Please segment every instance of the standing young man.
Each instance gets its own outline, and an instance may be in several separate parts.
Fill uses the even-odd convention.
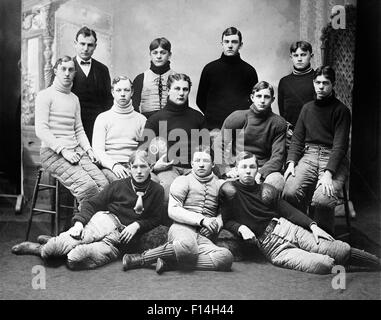
[[[185,176],[177,177],[171,186],[168,211],[170,218],[174,220],[168,232],[168,242],[162,246],[146,251],[142,254],[126,254],[123,258],[123,270],[148,266],[156,262],[156,270],[159,274],[166,270],[176,268],[206,270],[229,271],[233,261],[233,256],[228,249],[216,246],[210,239],[217,236],[222,226],[222,219],[218,212],[218,195],[221,183],[212,172],[213,158],[209,147],[197,147],[193,155],[191,173]]]
[[[196,103],[200,110],[204,113],[206,121],[206,126],[210,131],[216,128],[220,129],[226,117],[236,110],[243,110],[248,108],[250,104],[248,97],[253,87],[258,81],[258,77],[255,69],[249,64],[241,59],[239,51],[243,45],[241,32],[234,27],[229,27],[222,34],[222,42],[221,42],[223,53],[219,59],[209,63],[203,69],[200,80],[197,95]]]
[[[41,140],[40,160],[43,168],[49,172],[63,184],[77,199],[81,207],[82,201],[94,196],[109,183],[102,172],[95,164],[97,159],[91,147],[88,139],[83,129],[80,114],[80,104],[77,96],[71,92],[72,84],[76,72],[73,59],[67,55],[58,59],[53,68],[55,76],[53,83],[51,86],[39,92],[36,98],[35,119],[35,128],[37,137]]]
[[[287,122],[291,124],[291,129],[294,129],[301,110],[303,105],[308,102],[314,100],[315,94],[313,83],[314,70],[312,69],[310,61],[313,56],[312,48],[311,44],[305,41],[298,41],[291,44],[290,49],[290,57],[293,64],[293,69],[292,73],[282,78],[279,83],[278,90],[278,103],[280,115],[285,118]]]
[[[46,260],[56,257],[67,256],[67,266],[72,269],[91,269],[101,266],[117,259],[126,250],[133,250],[139,247],[146,247],[140,243],[149,238],[152,243],[152,235],[162,235],[156,243],[165,235],[167,228],[158,227],[163,209],[163,190],[161,186],[150,179],[150,169],[146,152],[136,152],[131,157],[130,165],[131,177],[117,181],[109,185],[97,195],[84,202],[80,211],[72,217],[73,225],[69,230],[51,238],[44,244],[29,242],[24,242],[13,247],[12,252],[19,255],[30,254],[36,255]]]
[[[81,108],[81,117],[86,135],[91,142],[93,132],[93,128],[96,117],[102,112],[107,110],[113,105],[113,98],[111,94],[111,81],[108,68],[105,65],[94,59],[92,57],[97,45],[97,37],[95,31],[83,26],[77,33],[74,43],[74,47],[77,55],[74,59],[76,72],[76,76],[73,82],[72,92],[78,96]]]
[[[349,162],[346,156],[349,144],[349,136],[351,121],[351,115],[349,109],[335,97],[333,86],[335,82],[335,71],[329,66],[322,66],[315,71],[313,82],[316,94],[316,100],[309,102],[303,106],[292,137],[287,159],[287,169],[284,175],[285,181],[284,196],[286,200],[302,211],[307,213],[307,209],[310,204],[314,209],[314,218],[320,226],[330,234],[334,234],[334,210],[338,200],[338,194],[344,185],[349,169]]]
[[[224,227],[252,245],[256,244],[268,260],[273,264],[280,267],[318,274],[330,274],[334,265],[354,266],[363,267],[373,270],[380,270],[381,266],[379,258],[364,251],[355,248],[351,248],[349,244],[334,239],[319,227],[317,223],[292,206],[287,202],[279,198],[279,193],[270,185],[266,184],[258,185],[255,180],[256,173],[258,169],[256,158],[252,153],[244,151],[238,155],[236,164],[239,177],[237,181],[229,181],[223,184],[220,190],[220,204]]]
[[[95,120],[92,144],[94,151],[98,157],[100,164],[103,168],[102,170],[110,182],[120,179],[129,177],[130,171],[129,161],[131,154],[138,148],[138,141],[143,131],[146,119],[143,115],[135,111],[133,107],[131,98],[134,92],[131,80],[125,76],[118,76],[113,79],[112,86],[112,94],[114,98],[114,103],[110,110],[103,112]]]

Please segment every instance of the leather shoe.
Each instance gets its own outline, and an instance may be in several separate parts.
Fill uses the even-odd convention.
[[[167,267],[167,265],[165,261],[161,258],[159,258],[157,259],[156,268],[156,273],[160,275],[161,274],[165,271],[166,271]]]
[[[46,244],[52,237],[53,236],[45,235],[41,235],[37,237],[37,242],[40,244]]]
[[[123,265],[123,269],[124,271],[135,268],[140,268],[144,266],[144,260],[142,255],[140,254],[125,254],[123,257],[122,261]]]
[[[40,254],[41,244],[27,241],[26,241],[12,247],[11,251],[12,251],[13,254],[20,255],[35,255],[40,256]]]

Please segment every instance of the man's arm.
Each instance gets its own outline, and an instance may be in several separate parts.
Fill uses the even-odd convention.
[[[305,145],[305,131],[306,131],[305,127],[304,118],[307,111],[306,106],[305,108],[306,104],[302,109],[296,124],[295,127],[288,152],[287,163],[292,160],[296,165],[299,160],[303,154],[304,149]]]
[[[79,99],[76,97],[77,103],[76,101],[75,118],[75,124],[74,126],[75,134],[80,146],[87,152],[91,147],[90,143],[86,134],[84,130],[81,118],[81,114],[80,107]]]
[[[143,87],[144,75],[144,73],[142,73],[135,77],[135,78],[133,82],[133,90],[134,90],[132,98],[132,103],[135,110],[135,111],[140,112],[141,95]]]
[[[113,97],[111,93],[111,80],[109,71],[106,65],[105,67],[104,76],[105,82],[104,86],[106,100],[106,104],[104,107],[105,112],[106,110],[110,109],[113,104]]]
[[[180,223],[187,224],[193,226],[201,226],[201,222],[205,217],[204,215],[184,209],[183,205],[188,195],[189,189],[189,185],[188,176],[178,176],[173,182],[170,187],[169,199],[168,208],[168,216],[173,220]]]
[[[309,231],[310,229],[311,224],[315,223],[314,221],[305,214],[294,207],[286,201],[282,199],[280,199],[278,203],[278,211],[279,215],[285,218],[295,224],[301,226]]]
[[[219,213],[222,217],[224,228],[230,231],[239,236],[241,235],[238,231],[241,225],[240,223],[236,221],[234,216],[235,210],[232,205],[232,201],[236,193],[236,189],[230,181],[226,181],[221,187],[219,193]]]
[[[279,82],[278,89],[278,102],[279,112],[280,116],[284,117],[284,94],[283,83],[282,78]]]
[[[209,85],[208,74],[204,67],[203,71],[202,71],[198,88],[196,100],[196,103],[199,109],[205,114],[205,113],[207,106],[207,96],[209,89]]]

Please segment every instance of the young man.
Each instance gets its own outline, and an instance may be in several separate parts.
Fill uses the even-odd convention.
[[[275,98],[273,88],[268,82],[262,81],[253,87],[250,97],[252,104],[249,110],[241,110],[233,112],[224,122],[219,135],[215,140],[215,150],[225,157],[223,165],[218,165],[220,175],[226,173],[227,177],[233,178],[237,177],[236,169],[227,165],[230,161],[227,150],[231,150],[238,153],[238,150],[244,150],[254,153],[257,157],[260,166],[256,176],[256,182],[260,183],[264,182],[273,185],[278,191],[282,192],[284,185],[283,175],[279,172],[283,169],[285,155],[286,120],[272,112],[271,105]],[[239,129],[243,129],[243,133],[236,134]]]
[[[366,252],[350,247],[347,243],[335,240],[318,226],[315,222],[285,201],[279,198],[279,193],[271,186],[267,184],[258,185],[255,180],[256,173],[258,169],[255,156],[249,152],[244,151],[238,155],[236,164],[240,180],[226,182],[220,189],[221,212],[225,228],[250,243],[255,243],[270,262],[277,266],[311,273],[330,274],[334,265],[356,266],[379,270],[381,266],[380,259]]]
[[[138,149],[144,148],[143,143],[147,148],[154,137],[162,137],[167,144],[167,152],[160,157],[153,167],[153,171],[157,176],[165,192],[165,203],[168,202],[169,187],[173,181],[177,176],[189,173],[191,169],[191,151],[199,144],[199,140],[193,142],[192,134],[192,130],[200,130],[204,128],[204,118],[202,114],[189,106],[188,99],[191,87],[191,81],[188,75],[182,74],[174,74],[169,76],[167,85],[168,91],[168,100],[165,108],[159,111],[153,115],[147,120],[143,134],[142,142]],[[205,128],[207,140],[209,137],[207,130]]]
[[[335,81],[335,71],[329,66],[322,66],[315,71],[313,82],[317,99],[304,105],[297,122],[293,135],[287,159],[287,169],[284,175],[285,181],[284,196],[286,200],[302,211],[306,213],[310,202],[315,214],[314,218],[320,226],[330,234],[334,234],[334,209],[338,200],[337,196],[346,180],[349,168],[349,164],[346,155],[348,149],[351,118],[350,110],[336,98],[333,89]]]
[[[202,72],[199,84],[196,101],[199,108],[205,115],[207,129],[212,130],[216,128],[220,129],[227,116],[236,110],[243,110],[248,108],[250,104],[247,98],[250,93],[252,88],[258,81],[256,70],[252,66],[241,59],[239,52],[243,44],[241,32],[234,27],[229,27],[222,34],[222,48],[223,52],[220,59],[211,62],[205,66]]]
[[[109,185],[99,194],[84,202],[80,212],[76,213],[72,219],[74,224],[68,231],[62,232],[59,236],[51,238],[44,244],[24,242],[13,247],[12,252],[16,254],[35,254],[46,260],[55,257],[66,256],[69,269],[89,269],[98,267],[117,259],[126,250],[134,250],[139,243],[150,237],[151,233],[159,234],[159,229],[166,234],[166,227],[158,227],[163,209],[163,190],[161,186],[150,179],[150,169],[147,159],[147,154],[143,152],[138,152],[131,155],[131,178],[119,180]]]
[[[170,67],[171,47],[171,43],[165,37],[154,39],[150,44],[149,49],[151,61],[150,68],[136,77],[133,82],[134,90],[134,94],[131,100],[136,111],[141,113],[148,119],[151,115],[160,110],[163,109],[166,104],[168,94],[166,84],[167,86],[168,76],[175,73]]]
[[[105,65],[94,59],[92,57],[97,45],[97,37],[95,31],[83,26],[77,33],[74,43],[74,47],[77,55],[74,59],[76,72],[76,76],[73,82],[72,92],[78,96],[81,107],[81,117],[85,132],[89,140],[92,140],[94,122],[96,118],[100,113],[109,109],[113,103],[113,98],[111,94],[111,81],[108,68]]]
[[[131,155],[137,148],[138,144],[138,140],[142,134],[146,120],[144,116],[137,112],[133,109],[131,97],[133,94],[133,88],[131,80],[124,76],[119,76],[113,79],[112,86],[112,94],[114,98],[114,103],[111,109],[100,114],[95,121],[92,144],[94,151],[98,157],[100,163],[103,168],[102,171],[110,182],[120,179],[129,177],[129,160]]]
[[[228,249],[216,246],[210,239],[217,236],[222,226],[221,216],[217,214],[219,190],[221,183],[212,172],[213,160],[210,148],[198,147],[194,153],[192,163],[192,170],[190,174],[176,178],[171,186],[168,211],[170,217],[174,222],[171,226],[168,233],[168,243],[156,248],[146,251],[142,254],[126,254],[123,258],[123,270],[148,266],[156,262],[156,270],[159,274],[166,270],[176,268],[188,269],[229,271],[233,261],[233,256]]]
[[[293,69],[292,73],[282,78],[279,83],[278,90],[278,103],[280,115],[285,118],[287,122],[291,124],[291,129],[294,129],[301,110],[303,105],[309,101],[314,100],[315,94],[313,83],[314,70],[312,68],[310,62],[313,55],[311,44],[305,41],[298,41],[291,44],[290,49],[290,57],[293,64]]]
[[[63,58],[59,58],[55,64],[54,69],[55,78],[51,86],[39,92],[36,99],[35,118],[35,128],[37,137],[41,140],[41,147],[40,156],[42,167],[49,172],[61,182],[77,199],[81,207],[82,200],[85,200],[96,194],[106,186],[108,182],[101,170],[94,164],[97,160],[83,129],[80,114],[80,106],[78,97],[71,92],[72,82],[75,75],[75,67],[73,59],[65,55]]]

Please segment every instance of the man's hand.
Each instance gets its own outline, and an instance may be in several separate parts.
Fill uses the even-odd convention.
[[[293,161],[289,162],[288,166],[284,174],[284,180],[286,181],[288,177],[291,174],[294,178],[295,174],[295,165]]]
[[[68,161],[73,164],[77,164],[80,161],[81,157],[79,153],[72,151],[69,150],[65,148],[61,151],[62,156]]]
[[[77,240],[80,240],[82,235],[83,228],[84,228],[82,223],[78,221],[76,221],[73,227],[72,227],[68,230],[71,237]]]
[[[257,172],[256,176],[255,177],[255,181],[257,184],[261,184],[262,183],[261,178],[262,177],[261,173]]]
[[[241,225],[238,230],[238,231],[241,235],[244,240],[254,239],[256,238],[254,233],[245,225]]]
[[[129,170],[122,165],[118,163],[117,163],[113,166],[112,170],[116,176],[120,179],[129,177],[130,175],[130,174]]]
[[[169,162],[164,161],[164,159],[166,156],[166,154],[165,154],[161,156],[155,164],[153,168],[153,170],[158,172],[163,171],[167,169],[173,164],[174,160],[172,160]]]
[[[91,162],[96,163],[98,163],[98,160],[93,150],[91,149],[90,148],[87,152],[88,155],[91,161]]]
[[[233,168],[226,173],[226,176],[229,178],[235,179],[238,178],[238,172],[236,167]]]
[[[127,244],[133,238],[136,233],[140,228],[140,225],[136,222],[134,222],[129,225],[125,227],[122,231],[120,235],[120,241],[125,244]]]
[[[323,189],[323,194],[324,194],[330,197],[334,196],[335,191],[334,188],[332,178],[332,173],[328,170],[326,170],[321,178],[318,182],[316,186],[316,190],[321,184]]]
[[[217,233],[218,231],[219,225],[216,218],[205,217],[203,220],[203,224],[202,226],[206,228],[209,232],[213,233]]]
[[[319,227],[314,223],[310,226],[310,228],[311,230],[315,239],[316,243],[319,244],[319,237],[330,241],[334,241],[335,239],[330,235]]]

